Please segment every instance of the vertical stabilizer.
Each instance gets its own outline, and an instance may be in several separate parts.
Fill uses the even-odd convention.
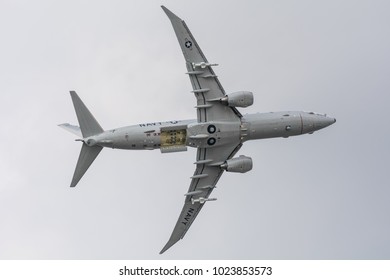
[[[79,181],[88,169],[100,152],[103,148],[104,147],[98,146],[89,146],[84,143],[83,143],[82,147],[76,167],[70,187],[75,187]]]
[[[70,91],[70,93],[76,113],[82,134],[83,138],[84,138],[98,134],[99,134],[105,131],[102,128],[88,109],[84,104],[75,91]]]

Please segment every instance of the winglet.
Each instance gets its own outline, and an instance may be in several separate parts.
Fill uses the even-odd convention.
[[[199,62],[203,62],[207,63],[207,60],[189,29],[186,24],[185,21],[180,18],[164,6],[161,6],[171,22],[178,41],[186,61],[190,63],[194,62],[198,63]]]
[[[172,235],[171,237],[167,243],[160,252],[159,254],[162,254],[175,244],[180,240],[180,238],[178,235],[176,238],[172,238]]]
[[[184,205],[176,224],[170,237],[168,241],[161,251],[160,254],[164,253],[167,250],[175,244],[184,237],[187,231],[195,219],[200,210],[203,206],[205,204],[198,203],[194,205],[191,201],[187,201]],[[189,199],[187,196],[186,200]]]
[[[182,21],[182,19],[181,19],[172,12],[169,9],[162,5],[161,7],[172,22],[172,20],[177,20]]]

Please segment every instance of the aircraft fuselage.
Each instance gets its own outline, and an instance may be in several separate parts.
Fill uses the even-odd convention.
[[[234,142],[244,142],[250,140],[281,137],[289,137],[313,132],[333,124],[336,120],[321,114],[295,111],[286,111],[282,112],[276,112],[249,114],[242,116],[241,121],[233,122],[230,121],[226,122],[222,121],[215,122],[199,123],[195,120],[186,120],[138,124],[105,131],[100,134],[82,139],[88,146],[92,146],[96,145],[118,149],[143,150],[161,149],[162,152],[172,152],[185,151],[189,147],[197,148],[202,147],[222,146]]]

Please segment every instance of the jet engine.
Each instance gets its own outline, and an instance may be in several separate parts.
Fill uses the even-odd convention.
[[[236,92],[229,94],[221,99],[221,102],[231,107],[244,107],[244,108],[252,105],[254,101],[253,93],[248,91],[239,91],[241,92]]]
[[[224,163],[221,166],[221,168],[229,172],[232,172],[245,173],[251,170],[253,166],[252,159],[249,157],[242,155],[241,155],[237,158],[233,158],[228,160]]]

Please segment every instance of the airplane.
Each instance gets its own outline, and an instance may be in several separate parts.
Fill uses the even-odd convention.
[[[210,196],[224,171],[243,173],[250,171],[253,166],[252,159],[246,155],[235,156],[245,142],[251,140],[281,137],[287,138],[293,136],[312,133],[335,123],[336,119],[320,113],[297,111],[290,111],[248,114],[242,115],[236,108],[244,108],[253,104],[254,100],[253,93],[248,91],[242,91],[226,94],[213,69],[217,64],[208,61],[185,22],[165,7],[161,6],[171,22],[184,56],[188,75],[196,98],[196,105],[197,119],[187,120],[141,124],[108,130],[102,128],[74,90],[69,92],[78,118],[79,126],[64,123],[59,126],[77,135],[82,143],[81,150],[70,186],[75,187],[98,155],[104,147],[117,149],[134,150],[149,150],[160,149],[161,153],[183,152],[189,147],[197,149],[194,173],[187,193],[185,193],[184,205],[169,240],[159,253],[162,254],[176,243],[183,238],[206,202],[217,200]]]

